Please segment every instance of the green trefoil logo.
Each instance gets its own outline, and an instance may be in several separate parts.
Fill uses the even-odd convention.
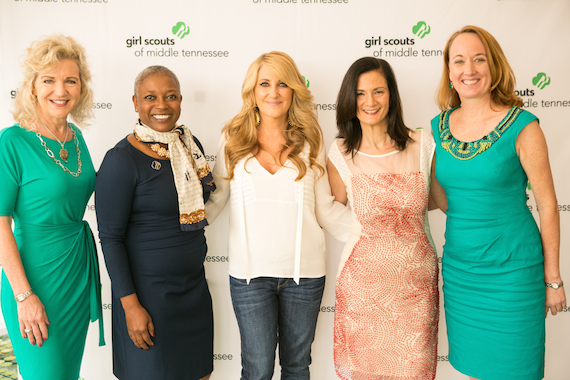
[[[423,21],[419,21],[414,27],[413,25],[412,31],[413,33],[422,39],[428,34],[430,33],[431,29],[429,25],[428,25]]]
[[[532,79],[532,83],[537,87],[542,90],[545,87],[549,85],[551,81],[550,77],[545,74],[544,72],[540,72]]]
[[[182,39],[187,35],[190,33],[190,28],[183,22],[181,21],[172,27],[172,34]]]

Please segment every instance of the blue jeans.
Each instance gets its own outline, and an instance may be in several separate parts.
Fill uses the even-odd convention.
[[[248,285],[245,280],[230,277],[230,286],[232,301],[240,332],[241,342],[242,373],[241,380],[271,380],[274,371],[276,346],[279,342],[279,354],[282,380],[306,380],[310,378],[309,367],[311,360],[311,345],[314,339],[317,320],[325,284],[325,277],[317,278],[301,278],[298,286],[291,278],[278,278],[264,277],[252,279]]]

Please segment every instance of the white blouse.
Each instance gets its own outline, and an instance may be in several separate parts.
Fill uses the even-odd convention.
[[[346,241],[351,223],[350,208],[334,201],[330,188],[326,167],[324,149],[320,153],[316,161],[325,169],[324,175],[319,177],[320,171],[315,168],[309,169],[301,180],[295,181],[298,171],[292,162],[287,160],[284,166],[274,174],[267,171],[251,154],[238,162],[234,170],[234,177],[228,184],[224,149],[226,140],[222,139],[213,173],[217,189],[211,194],[206,206],[206,214],[208,221],[212,223],[230,200],[229,233],[228,241],[229,259],[229,274],[234,278],[246,279],[248,283],[252,278],[261,277],[292,278],[298,283],[300,278],[317,278],[325,275],[325,238],[321,226],[336,238]],[[301,155],[308,162],[309,148],[307,144]]]

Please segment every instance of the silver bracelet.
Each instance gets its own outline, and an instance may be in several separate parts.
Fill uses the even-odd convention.
[[[545,281],[545,286],[548,287],[555,289],[557,289],[563,286],[565,284],[561,281],[560,283],[546,283]]]
[[[33,292],[31,289],[26,292],[16,295],[15,298],[17,302],[22,302],[34,293]]]

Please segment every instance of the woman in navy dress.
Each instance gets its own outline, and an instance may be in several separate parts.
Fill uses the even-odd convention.
[[[98,173],[96,184],[96,207],[100,238],[113,289],[113,373],[121,380],[130,379],[193,380],[208,379],[213,369],[213,323],[212,304],[203,265],[207,249],[203,228],[207,223],[204,210],[204,203],[213,189],[212,178],[200,144],[185,126],[175,124],[180,114],[181,97],[179,83],[174,73],[162,66],[151,66],[140,73],[136,80],[133,101],[140,118],[135,124],[134,131],[107,153]]]

